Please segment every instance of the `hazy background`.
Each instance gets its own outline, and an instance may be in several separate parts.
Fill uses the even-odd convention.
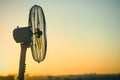
[[[116,73],[120,73],[120,0],[0,0],[0,55],[0,75],[14,74],[19,72],[18,71],[19,67],[20,45],[15,42],[13,38],[13,29],[17,26],[27,26],[28,24],[29,11],[31,7],[35,4],[41,5],[43,9],[46,17],[47,27],[47,36],[48,46],[46,58],[44,61],[39,64],[33,60],[30,49],[27,49],[26,62],[26,73],[30,74],[31,75],[55,75],[76,74],[85,74],[93,73],[104,74],[106,73],[111,74]]]

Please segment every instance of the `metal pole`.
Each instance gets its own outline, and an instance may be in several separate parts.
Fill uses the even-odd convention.
[[[24,80],[25,67],[25,62],[26,56],[26,52],[28,45],[24,43],[22,44],[21,45],[21,49],[20,58],[19,67],[19,71],[18,80]]]

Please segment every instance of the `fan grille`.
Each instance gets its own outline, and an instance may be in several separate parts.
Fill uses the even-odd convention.
[[[31,42],[32,40],[31,45],[32,55],[34,60],[38,62],[40,62],[44,60],[46,55],[47,42],[46,35],[46,25],[44,13],[41,7],[36,5],[34,5],[30,10],[29,16],[29,20],[28,24],[31,28],[31,29],[33,32],[33,38],[32,36]],[[37,33],[38,29],[41,31],[42,31],[42,36],[41,34],[39,38],[38,35],[39,34],[34,34],[35,33]]]

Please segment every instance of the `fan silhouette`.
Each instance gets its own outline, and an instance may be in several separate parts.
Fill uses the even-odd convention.
[[[25,64],[26,52],[27,48],[29,48],[30,46],[32,53],[33,59],[37,62],[39,63],[45,59],[47,46],[46,30],[46,23],[44,14],[43,10],[40,6],[36,5],[34,5],[30,10],[29,16],[28,25],[27,27],[20,27],[22,28],[16,27],[18,28],[14,29],[13,34],[14,39],[17,43],[21,43],[21,52],[20,56],[19,71],[18,80],[24,80]]]

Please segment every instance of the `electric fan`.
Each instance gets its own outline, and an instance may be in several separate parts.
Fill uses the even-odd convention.
[[[30,10],[29,16],[28,25],[27,27],[20,27],[22,28],[16,27],[18,28],[14,29],[13,34],[14,39],[17,43],[21,43],[21,52],[20,56],[19,71],[18,80],[24,80],[25,66],[26,51],[28,47],[31,47],[32,55],[34,60],[39,63],[40,62],[44,60],[46,55],[47,44],[46,31],[46,23],[44,14],[43,10],[40,6],[36,5],[34,5]]]

